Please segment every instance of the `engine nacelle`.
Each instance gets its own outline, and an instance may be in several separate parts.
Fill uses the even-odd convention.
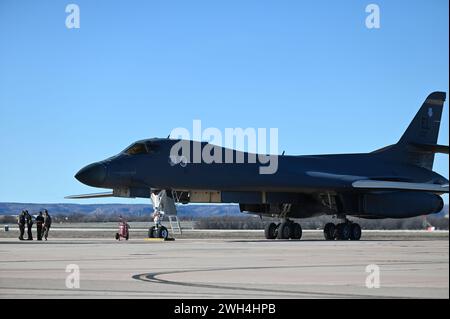
[[[382,192],[365,194],[361,196],[360,207],[360,212],[362,216],[388,218],[406,218],[436,213],[442,211],[444,204],[443,199],[439,196],[432,193],[410,192],[396,191],[398,192]]]

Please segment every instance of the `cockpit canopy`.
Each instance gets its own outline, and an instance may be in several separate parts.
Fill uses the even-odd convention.
[[[159,148],[159,144],[155,142],[149,141],[140,141],[142,142],[138,142],[134,143],[124,150],[123,153],[130,155],[131,155],[152,154],[157,152]]]

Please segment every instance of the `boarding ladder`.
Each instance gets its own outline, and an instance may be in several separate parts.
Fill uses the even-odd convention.
[[[175,215],[170,215],[168,216],[169,220],[171,229],[173,233],[173,234],[177,234],[182,235],[182,231],[180,223],[178,217]]]

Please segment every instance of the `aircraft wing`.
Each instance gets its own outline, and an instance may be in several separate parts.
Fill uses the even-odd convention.
[[[114,197],[114,196],[113,192],[106,192],[102,193],[84,194],[78,195],[74,195],[66,196],[65,199],[82,199],[95,198],[110,197]]]
[[[371,189],[377,189],[382,190],[386,189],[407,190],[425,191],[429,192],[438,193],[449,193],[449,184],[444,185],[427,183],[421,183],[399,182],[392,181],[370,180],[359,180],[353,182],[352,185],[354,188]]]
[[[409,191],[407,190],[423,191],[437,193],[449,193],[449,184],[444,184],[446,185],[427,183],[419,183],[403,182],[379,180],[372,180],[367,177],[362,176],[333,174],[322,172],[315,172],[309,171],[307,175],[320,179],[325,183],[328,183],[336,185],[341,185],[345,187],[349,187],[361,189],[380,190],[402,190]]]

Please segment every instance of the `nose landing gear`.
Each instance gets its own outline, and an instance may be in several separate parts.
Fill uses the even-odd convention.
[[[154,226],[149,227],[148,236],[150,238],[161,238],[166,240],[169,236],[169,232],[167,228],[161,223],[166,211],[170,215],[176,215],[176,208],[174,199],[170,196],[168,194],[166,190],[161,190],[159,191],[151,191],[150,199],[151,199],[154,211],[152,215]]]
[[[169,232],[165,226],[160,225],[156,226],[151,226],[148,232],[148,237],[151,238],[158,238],[167,239],[169,235]]]

